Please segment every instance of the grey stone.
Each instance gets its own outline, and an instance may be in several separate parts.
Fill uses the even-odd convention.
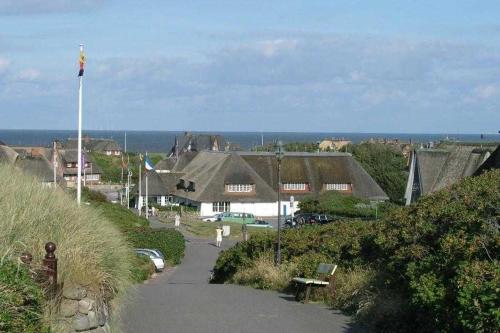
[[[89,320],[87,316],[85,315],[79,314],[75,316],[73,320],[73,325],[74,329],[78,332],[81,332],[89,329]]]
[[[60,314],[65,317],[71,317],[75,315],[78,311],[78,301],[76,300],[66,299],[62,299],[60,306]]]
[[[105,333],[111,333],[112,331],[111,332],[111,328],[109,324],[110,323],[107,323],[102,327]]]
[[[76,285],[68,285],[70,286],[65,286],[63,290],[63,297],[74,300],[80,300],[86,297],[87,293],[87,292],[83,287]]]
[[[89,328],[92,329],[96,328],[99,326],[98,323],[97,316],[95,312],[96,311],[89,311],[88,314]]]
[[[103,327],[99,327],[94,330],[92,330],[92,333],[107,333],[105,329]]]
[[[97,318],[99,326],[102,326],[106,324],[107,317],[106,316],[105,311],[103,307],[102,307],[98,310],[97,314]]]
[[[78,302],[78,309],[80,313],[87,314],[87,313],[95,308],[95,301],[89,298],[84,298]]]

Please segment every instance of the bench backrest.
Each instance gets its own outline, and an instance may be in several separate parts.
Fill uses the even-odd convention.
[[[322,278],[323,279],[330,279],[333,275],[335,272],[337,268],[337,265],[331,264],[320,263],[318,266],[317,271],[318,277]]]

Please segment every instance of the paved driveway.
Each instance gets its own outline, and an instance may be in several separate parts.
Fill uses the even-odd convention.
[[[128,333],[154,333],[158,332],[187,333],[228,333],[239,332],[243,333],[274,332],[294,333],[333,332],[360,332],[360,329],[350,325],[348,317],[316,304],[304,304],[295,302],[291,296],[234,285],[214,285],[208,283],[210,272],[216,260],[219,250],[208,240],[188,239],[185,258],[180,266],[168,270],[146,284],[139,285],[132,296],[131,302],[124,312],[122,319],[124,331]]]

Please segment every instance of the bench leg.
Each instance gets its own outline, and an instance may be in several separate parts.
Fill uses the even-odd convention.
[[[295,300],[298,301],[299,301],[300,297],[300,293],[302,288],[302,285],[300,284],[296,284],[296,291]]]
[[[312,288],[311,284],[308,284],[306,288],[306,290],[304,302],[305,304],[308,303],[311,290],[311,286]]]

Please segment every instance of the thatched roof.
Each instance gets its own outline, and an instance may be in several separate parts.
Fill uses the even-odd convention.
[[[276,196],[274,190],[236,153],[224,153],[200,152],[184,169],[185,175],[179,178],[186,183],[194,183],[194,191],[186,191],[182,189],[177,190],[176,194],[194,201],[202,202],[223,201],[232,201],[236,199],[241,202],[271,202],[276,200]],[[225,191],[225,184],[254,184],[256,192],[250,195],[232,194]]]
[[[353,195],[363,198],[378,200],[387,200],[387,195],[373,179],[354,159],[350,154],[344,153],[287,153],[283,156],[281,167],[282,183],[308,183],[312,193],[318,193],[322,191],[324,184],[341,184],[345,183],[352,184],[353,188]],[[274,189],[277,188],[277,178],[276,174],[277,166],[277,162],[274,154],[270,153],[252,153],[240,152],[241,157]],[[301,196],[294,195],[296,198]]]
[[[158,162],[155,166],[155,170],[172,170],[176,162],[175,158],[169,157]]]
[[[474,174],[475,175],[479,175],[483,173],[483,172],[487,170],[496,169],[500,168],[500,147],[499,145],[496,149],[487,159],[478,169]]]
[[[5,145],[0,145],[0,163],[2,163],[13,164],[16,160],[18,156],[18,153],[13,149]]]
[[[86,137],[82,139],[82,146],[85,150],[90,151],[104,152],[107,151],[121,151],[121,148],[115,140],[111,139],[104,139],[90,138]],[[70,138],[65,142],[63,144],[63,148],[66,149],[73,150],[78,148],[78,140],[75,138]]]
[[[199,202],[228,201],[236,200],[242,202],[271,202],[276,201],[277,178],[276,174],[277,164],[275,155],[271,153],[233,152],[199,152],[182,170],[184,175],[179,176],[180,182],[184,184],[184,189],[178,189],[174,194]],[[374,200],[388,200],[387,196],[379,186],[353,158],[350,154],[340,153],[322,153],[318,154],[302,153],[287,153],[283,158],[281,166],[283,183],[307,183],[310,187],[310,193],[294,194],[296,198],[309,194],[322,192],[324,184],[333,183],[350,183],[353,187],[353,195]],[[229,193],[225,191],[225,184],[255,184],[255,192],[249,193]],[[287,201],[292,193],[283,193],[283,199]],[[188,185],[194,185],[190,189]]]
[[[20,168],[23,172],[27,174],[35,177],[39,179],[43,182],[53,182],[53,168],[51,163],[45,158],[41,156],[32,157],[28,156],[27,157],[21,158],[17,160],[15,165]]]
[[[424,194],[436,191],[455,183],[465,177],[473,175],[489,155],[489,151],[479,148],[481,147],[456,145],[446,147],[443,149],[420,149],[416,151],[416,168],[420,181],[420,192]]]
[[[146,173],[142,175],[141,189],[142,195],[146,195],[146,176],[147,174],[148,192],[148,196],[165,196],[171,194],[167,187],[158,173],[153,170],[151,170],[146,172]],[[137,191],[138,194],[138,188]]]

